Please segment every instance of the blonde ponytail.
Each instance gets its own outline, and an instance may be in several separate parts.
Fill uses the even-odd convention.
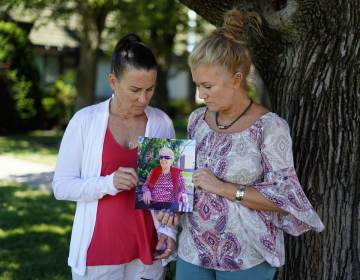
[[[253,28],[256,32],[260,33],[259,25],[261,24],[261,19],[255,12],[243,12],[236,9],[232,9],[225,13],[224,18],[223,25],[215,30],[208,36],[202,39],[189,56],[189,64],[191,68],[195,68],[200,65],[206,65],[217,64],[226,68],[231,73],[242,72],[246,78],[250,70],[251,62],[250,53],[247,44],[248,41],[246,28]]]

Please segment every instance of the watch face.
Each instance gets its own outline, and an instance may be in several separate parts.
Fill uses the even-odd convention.
[[[240,190],[237,190],[235,194],[235,199],[239,201],[240,199],[241,201],[241,194]]]
[[[236,192],[235,195],[235,199],[239,201],[241,201],[245,193],[245,189],[244,189],[241,187],[239,187]]]

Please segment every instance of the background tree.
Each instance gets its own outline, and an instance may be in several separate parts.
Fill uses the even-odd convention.
[[[360,244],[359,240],[360,228],[359,206],[360,198],[360,94],[360,30],[360,0],[343,1],[327,0],[264,0],[252,1],[180,0],[184,4],[193,9],[206,19],[217,25],[221,24],[224,11],[231,8],[236,4],[239,9],[258,12],[262,19],[262,37],[247,30],[255,64],[267,88],[272,105],[272,109],[289,122],[294,142],[294,159],[297,170],[305,191],[327,227],[322,234],[308,233],[298,238],[286,237],[286,265],[279,275],[280,279],[358,279],[360,274]]]
[[[69,1],[53,0],[5,0],[0,6],[0,12],[6,14],[14,8],[22,7],[26,10],[30,10],[35,14],[41,14],[41,10],[48,9],[48,21],[61,20],[68,21],[69,25],[77,35],[79,42],[79,58],[76,87],[77,94],[76,109],[95,103],[95,95],[96,67],[99,55],[103,51],[110,55],[118,39],[129,32],[136,32],[149,45],[154,52],[159,62],[159,68],[157,86],[157,93],[153,100],[154,105],[167,109],[169,99],[166,83],[169,78],[169,70],[174,61],[176,44],[178,51],[177,69],[186,69],[186,39],[188,28],[188,9],[177,1],[171,0],[148,1],[144,0],[73,0]],[[202,25],[198,25],[198,32],[202,30]]]
[[[104,31],[106,28],[106,22],[111,12],[117,9],[121,11],[127,4],[128,1],[122,0],[75,0],[71,1],[58,1],[53,3],[53,15],[56,17],[69,17],[72,15],[77,15],[79,21],[77,25],[78,30],[76,30],[80,40],[79,61],[77,71],[76,92],[77,90],[76,107],[78,109],[94,103],[95,99],[95,87],[97,64],[101,46],[104,38]],[[50,2],[45,0],[46,4],[50,4]]]
[[[76,103],[76,108],[79,109],[83,107],[94,103],[95,99],[95,86],[97,66],[98,59],[104,39],[104,35],[106,28],[106,23],[110,15],[114,10],[121,11],[127,7],[133,1],[119,0],[73,0],[69,1],[53,0],[4,0],[5,2],[0,5],[2,15],[8,13],[13,9],[17,9],[21,8],[25,11],[31,11],[35,14],[40,14],[46,8],[49,12],[47,16],[49,21],[62,20],[69,23],[72,21],[71,26],[79,39],[79,60],[77,69],[76,90],[77,94]]]
[[[189,29],[188,22],[188,8],[177,1],[173,0],[162,0],[154,1],[140,0],[129,3],[126,9],[126,12],[116,13],[116,18],[110,32],[118,38],[129,32],[136,32],[150,47],[153,51],[158,61],[159,65],[156,94],[152,101],[153,104],[167,111],[169,110],[169,96],[166,82],[172,77],[169,71],[171,66],[175,63],[178,70],[187,69],[186,57],[187,57],[186,45],[187,33]],[[202,27],[199,23],[196,32],[202,32]],[[187,88],[187,83],[183,85]],[[177,51],[174,50],[177,46]],[[177,59],[175,60],[177,54]]]

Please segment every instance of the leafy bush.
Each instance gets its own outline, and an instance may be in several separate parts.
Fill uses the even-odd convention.
[[[33,129],[42,127],[42,112],[41,99],[42,93],[39,86],[39,74],[34,62],[34,58],[32,53],[31,46],[26,33],[14,23],[8,22],[0,21],[0,63],[6,64],[10,64],[10,69],[1,73],[0,84],[0,97],[2,101],[0,107],[0,130],[7,131],[15,131]]]
[[[76,94],[75,83],[76,75],[75,71],[69,71],[65,76],[57,80],[50,88],[47,94],[43,97],[42,101],[42,105],[44,109],[45,115],[47,122],[46,126],[50,128],[55,126],[59,128],[65,128],[70,119],[74,112],[75,104],[75,98]]]

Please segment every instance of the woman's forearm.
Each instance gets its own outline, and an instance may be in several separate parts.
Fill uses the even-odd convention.
[[[245,194],[240,203],[244,206],[254,210],[269,211],[273,211],[278,212],[286,216],[288,213],[275,205],[254,188],[248,185],[245,190]],[[230,183],[221,183],[219,190],[218,195],[222,196],[231,201],[235,201],[235,194],[238,188],[238,186],[234,184]]]

